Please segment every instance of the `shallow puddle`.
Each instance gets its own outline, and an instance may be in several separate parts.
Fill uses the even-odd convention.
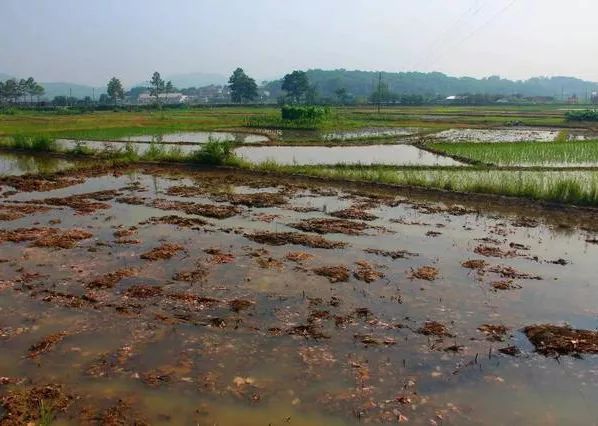
[[[121,141],[142,142],[171,143],[206,143],[211,140],[220,141],[233,141],[239,143],[255,143],[266,142],[270,139],[265,136],[257,134],[224,132],[202,132],[193,131],[189,132],[180,132],[152,135],[146,135],[130,136],[117,139]]]
[[[551,323],[594,331],[598,325],[598,285],[595,279],[596,213],[573,214],[464,199],[462,205],[418,195],[297,179],[271,178],[242,172],[130,167],[98,173],[65,174],[37,186],[34,178],[0,178],[1,192],[7,194],[0,205],[0,393],[3,397],[0,418],[12,415],[13,424],[39,423],[40,401],[52,409],[58,424],[100,423],[304,425],[408,422],[412,424],[595,424],[598,412],[598,356],[589,354],[556,358],[538,353],[520,330],[529,325]]]
[[[355,164],[370,165],[374,164],[395,165],[448,166],[465,166],[454,159],[427,152],[411,145],[369,145],[364,146],[327,147],[321,146],[279,146],[257,147],[242,147],[235,150],[237,155],[253,163],[259,163],[267,161],[274,161],[279,164],[288,165],[322,165],[345,164]]]
[[[56,145],[59,151],[68,151],[85,148],[101,153],[104,152],[116,152],[131,149],[140,155],[146,154],[149,150],[159,150],[165,152],[179,152],[182,154],[190,154],[200,149],[199,143],[185,143],[149,142],[135,142],[113,141],[76,140],[71,139],[56,139]]]

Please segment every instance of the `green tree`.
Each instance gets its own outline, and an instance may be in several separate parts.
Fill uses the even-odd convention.
[[[114,76],[107,84],[107,93],[116,106],[118,99],[124,99],[124,90],[121,81]]]
[[[165,89],[165,82],[161,77],[158,71],[154,72],[150,81],[150,95],[155,97],[157,103],[160,108],[162,107],[160,99],[160,94],[164,93]]]
[[[300,102],[310,90],[310,86],[309,81],[307,75],[304,71],[298,71],[296,70],[291,73],[284,76],[281,88],[286,92],[288,97],[294,102]]]
[[[231,93],[231,98],[233,102],[238,103],[255,100],[258,96],[257,87],[255,80],[247,75],[242,68],[237,68],[233,73],[229,79],[229,86]]]
[[[335,90],[335,94],[340,105],[345,105],[348,103],[349,98],[348,93],[346,88],[342,87]]]
[[[171,93],[175,92],[175,89],[171,81],[169,80],[166,84],[164,89],[165,93]]]
[[[45,88],[41,85],[38,83],[37,82],[32,90],[32,95],[37,97],[37,101],[39,104],[40,97],[44,95],[45,93]]]

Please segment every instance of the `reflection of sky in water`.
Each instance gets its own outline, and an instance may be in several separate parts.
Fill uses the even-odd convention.
[[[74,162],[62,159],[51,157],[46,157],[22,154],[16,154],[4,152],[0,154],[0,176],[19,175],[30,173],[50,173],[66,169],[74,166]]]
[[[463,165],[455,160],[427,152],[410,145],[369,145],[363,146],[325,147],[315,146],[298,146],[290,147],[280,146],[258,147],[242,147],[235,150],[238,155],[253,163],[257,163],[272,160],[280,164],[290,165],[295,164],[301,165],[336,164],[340,163],[353,164],[418,165],[431,166],[435,165],[446,166],[456,166]]]
[[[121,141],[144,142],[159,142],[174,143],[178,142],[197,143],[205,143],[210,140],[225,141],[233,141],[241,143],[252,143],[267,142],[269,139],[265,136],[252,134],[221,132],[178,132],[159,135],[141,135],[124,137],[117,139]]]

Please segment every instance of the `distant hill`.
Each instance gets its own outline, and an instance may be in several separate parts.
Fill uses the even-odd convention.
[[[94,87],[85,85],[61,82],[42,82],[40,83],[45,89],[45,93],[44,97],[48,99],[52,99],[56,96],[68,96],[72,94],[73,97],[79,98],[83,98],[87,96],[92,97],[93,95],[97,99],[101,94],[106,92],[106,87],[96,88],[94,94]]]
[[[586,92],[598,91],[598,83],[586,81],[571,77],[537,77],[526,80],[516,81],[505,79],[495,76],[479,79],[468,77],[453,77],[437,72],[426,73],[416,72],[402,72],[396,73],[382,72],[382,80],[391,93],[418,95],[448,96],[467,93],[508,95],[519,94],[526,96],[550,96],[561,97],[561,95],[569,96],[575,94],[581,98],[585,97]],[[324,70],[316,69],[307,71],[310,83],[317,86],[318,93],[324,97],[335,97],[334,91],[340,88],[345,88],[350,95],[367,97],[377,88],[379,72],[339,70]],[[267,87],[275,97],[280,92],[281,79],[268,83]]]
[[[218,85],[227,84],[228,78],[220,74],[206,73],[197,73],[192,73],[171,75],[163,77],[165,81],[172,80],[173,85],[178,88],[200,87],[214,84]]]
[[[0,74],[0,81],[4,81],[11,78],[13,77],[7,74],[1,73]]]

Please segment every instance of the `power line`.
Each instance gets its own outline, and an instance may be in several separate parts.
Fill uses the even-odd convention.
[[[468,8],[441,33],[437,36],[435,40],[424,50],[429,52],[425,57],[421,57],[415,64],[414,68],[418,68],[421,65],[427,64],[428,60],[434,57],[438,48],[449,41],[448,36],[459,27],[466,18],[471,14],[472,17],[477,15],[483,8],[487,0],[477,0],[476,3]]]
[[[503,14],[509,10],[519,0],[512,0],[493,15],[486,21],[481,25],[477,27],[457,42],[452,45],[453,46],[461,45],[462,44],[470,39],[479,32],[487,27],[491,24]],[[437,60],[443,55],[440,55],[435,59]],[[433,65],[436,63],[434,62],[431,64]]]

